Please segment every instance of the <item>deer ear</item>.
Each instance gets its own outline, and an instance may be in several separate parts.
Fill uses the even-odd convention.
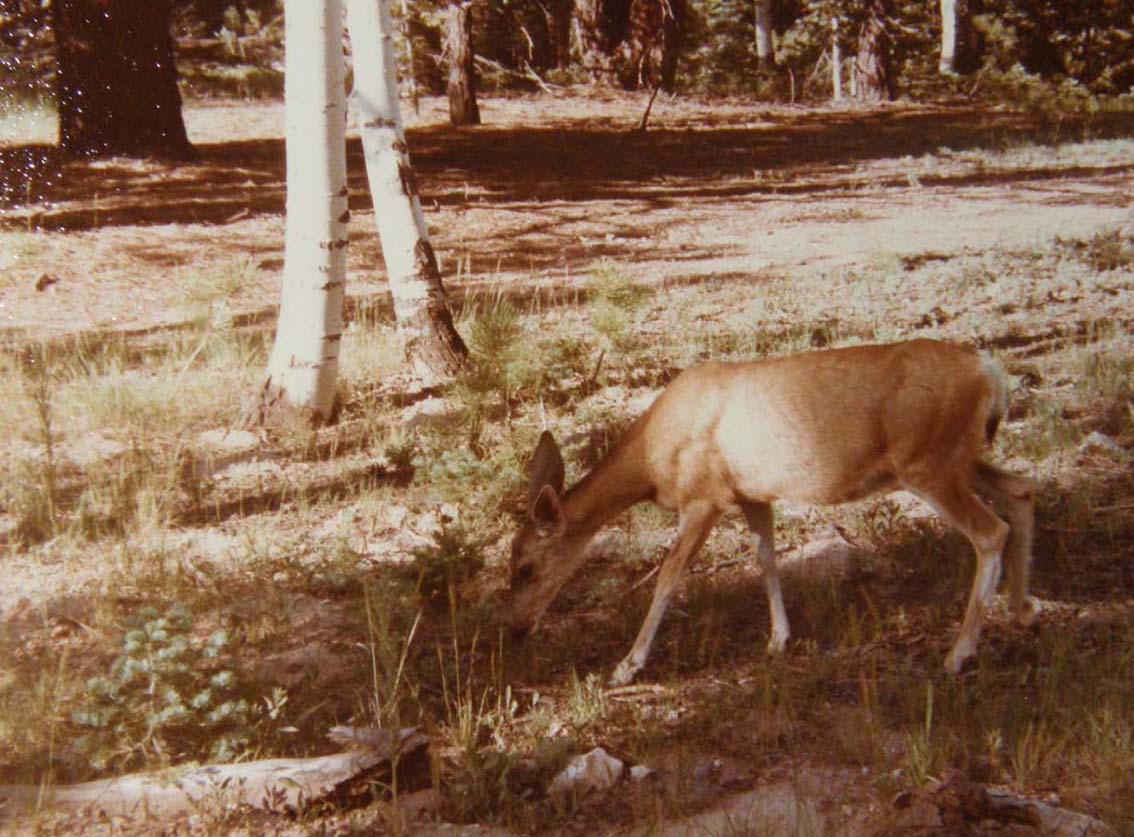
[[[529,518],[541,533],[547,536],[560,536],[566,531],[566,520],[562,505],[556,492],[550,485],[544,485],[529,508]]]
[[[544,487],[550,487],[555,495],[562,494],[565,474],[564,462],[557,444],[551,433],[545,430],[541,435],[535,451],[527,466],[529,481],[527,497],[529,509],[533,509]]]

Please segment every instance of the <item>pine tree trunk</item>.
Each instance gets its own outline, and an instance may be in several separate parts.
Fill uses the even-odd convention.
[[[575,0],[575,30],[582,62],[593,83],[601,85],[613,85],[618,81],[613,54],[614,47],[624,37],[629,11],[629,0]]]
[[[453,321],[422,211],[402,126],[392,42],[393,30],[386,0],[347,0],[347,17],[354,58],[354,99],[358,112],[368,178],[383,255],[389,279],[398,331],[404,340],[407,358],[422,376],[434,380],[454,375],[463,364],[468,352]]]
[[[891,0],[869,0],[866,18],[859,33],[858,46],[853,70],[855,96],[861,101],[868,102],[892,100],[896,94],[894,86],[891,56],[891,39],[887,28],[892,11]]]
[[[775,59],[772,34],[771,0],[755,0],[754,5],[755,29],[755,41],[758,63],[758,70],[762,72],[772,70],[775,66]]]
[[[476,96],[476,79],[472,41],[472,18],[469,0],[456,0],[449,3],[447,15],[447,37],[445,49],[448,60],[448,92],[450,121],[453,126],[479,125],[481,121]]]
[[[153,156],[187,160],[194,155],[184,127],[170,25],[172,0],[54,0],[53,19],[58,63],[56,78],[60,148],[64,153],[82,156]]]
[[[349,218],[345,150],[346,103],[342,41],[342,0],[288,0],[285,10],[285,84],[287,184],[284,275],[276,336],[263,385],[245,419],[251,424],[270,422],[277,411],[297,411],[315,426],[333,421],[337,410],[337,377],[346,271],[347,223]]]

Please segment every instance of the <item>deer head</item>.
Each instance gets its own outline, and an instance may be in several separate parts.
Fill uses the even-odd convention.
[[[568,533],[568,522],[561,500],[565,475],[564,462],[557,444],[550,432],[544,431],[527,468],[529,476],[526,518],[512,541],[510,565],[510,603],[508,620],[515,634],[524,635],[533,629],[556,594],[573,572],[574,556],[581,548]]]

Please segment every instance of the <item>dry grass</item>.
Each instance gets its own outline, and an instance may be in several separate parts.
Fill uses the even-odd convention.
[[[0,781],[70,782],[114,771],[206,758],[223,735],[246,756],[318,752],[334,722],[420,724],[437,738],[446,817],[527,830],[654,822],[704,808],[729,788],[789,775],[794,765],[853,766],[871,799],[923,783],[950,767],[1030,793],[1056,787],[1065,803],[1096,812],[1134,834],[1134,681],[1130,680],[1134,583],[1125,555],[1134,529],[1130,469],[1134,439],[1134,240],[1103,211],[1089,230],[970,245],[856,247],[797,265],[809,234],[866,229],[859,214],[805,222],[804,212],[832,212],[831,202],[795,200],[795,219],[772,226],[770,239],[802,236],[783,264],[740,276],[721,239],[743,248],[740,200],[727,212],[704,195],[682,206],[690,227],[714,231],[685,278],[627,244],[603,262],[574,264],[572,284],[536,293],[480,292],[468,296],[459,324],[480,362],[435,404],[399,400],[400,349],[381,310],[359,305],[344,345],[343,427],[314,436],[300,431],[262,446],[225,434],[265,362],[268,326],[241,313],[271,302],[264,262],[234,253],[181,264],[175,327],[131,335],[97,330],[49,343],[11,335],[0,365],[0,420],[14,431],[3,450],[4,588],[0,605]],[[783,659],[763,655],[769,619],[755,568],[727,563],[747,548],[740,524],[719,527],[693,576],[664,624],[644,680],[658,687],[627,695],[605,694],[600,679],[627,650],[648,602],[650,584],[635,588],[666,545],[667,515],[643,507],[620,521],[598,560],[564,591],[533,641],[514,645],[493,612],[529,452],[545,424],[564,440],[569,473],[577,478],[612,444],[624,423],[680,368],[703,358],[738,358],[914,336],[944,337],[987,346],[1014,376],[1014,408],[998,442],[998,458],[1042,481],[1034,590],[1045,603],[1038,628],[1027,632],[993,616],[974,672],[951,681],[940,666],[963,606],[973,559],[968,544],[902,497],[835,509],[782,511],[777,539],[794,550],[836,523],[869,553],[840,578],[789,577],[785,594],[797,639]],[[178,605],[178,660],[211,676],[230,671],[235,732],[213,715],[190,737],[169,717],[148,733],[117,719],[118,748],[92,740],[90,678],[122,683],[120,706],[156,711],[120,672],[134,653],[123,638]],[[664,771],[657,789],[601,801],[546,799],[542,789],[569,754],[597,746]],[[1069,167],[1108,157],[1110,143],[918,157],[920,182],[957,172]],[[24,261],[98,234],[4,232]],[[897,157],[858,170],[862,192],[836,201],[870,214]],[[224,667],[210,661],[207,642],[223,631]],[[729,781],[708,781],[716,762],[732,766]],[[182,671],[162,668],[158,679],[180,688]],[[199,706],[202,719],[219,707],[215,694]]]

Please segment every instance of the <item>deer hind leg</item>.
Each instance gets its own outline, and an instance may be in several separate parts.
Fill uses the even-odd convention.
[[[741,510],[754,537],[758,560],[763,574],[768,599],[771,618],[771,633],[767,646],[767,653],[781,653],[790,637],[790,629],[784,605],[781,586],[776,564],[776,557],[774,541],[774,517],[771,505],[766,503],[741,505]]]
[[[708,504],[700,503],[683,508],[680,513],[678,532],[676,540],[662,564],[651,605],[630,652],[618,665],[609,680],[609,686],[622,686],[630,683],[646,662],[653,641],[671,596],[676,589],[690,561],[702,545],[720,516],[719,510]]]
[[[1032,625],[1036,616],[1034,602],[1027,596],[1032,558],[1032,548],[1034,525],[1034,507],[1037,485],[1031,480],[982,461],[975,464],[972,485],[975,491],[1001,507],[1011,528],[1004,552],[1005,570],[1010,608],[1017,621],[1024,626]]]
[[[992,513],[986,505],[972,493],[967,484],[957,482],[929,487],[906,486],[925,500],[948,522],[963,533],[971,541],[977,556],[976,572],[959,635],[945,662],[946,669],[953,674],[959,673],[965,662],[975,654],[985,610],[995,593],[1001,575],[1001,557],[1009,535],[1009,525]]]

